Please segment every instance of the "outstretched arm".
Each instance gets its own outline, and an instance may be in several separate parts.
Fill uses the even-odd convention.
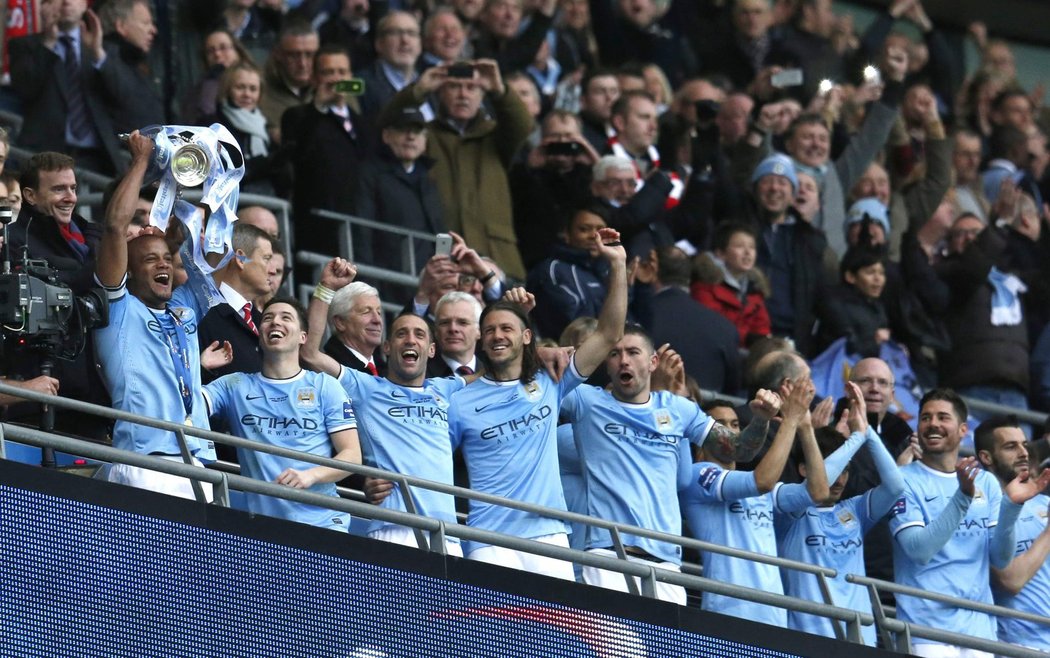
[[[127,272],[128,252],[126,233],[134,215],[139,195],[154,147],[153,141],[135,131],[129,137],[128,144],[132,154],[132,163],[127,173],[118,185],[106,211],[103,232],[96,261],[96,276],[100,284],[108,288],[115,288],[121,285]]]
[[[610,264],[607,296],[598,319],[597,330],[582,343],[575,354],[575,364],[579,373],[585,377],[593,373],[607,358],[610,351],[623,336],[627,307],[626,260],[626,252],[620,241],[619,232],[607,228],[599,230],[594,239],[602,255]]]
[[[342,367],[336,360],[321,350],[321,341],[327,321],[328,309],[333,293],[353,281],[357,271],[352,263],[341,258],[334,258],[326,264],[322,272],[321,280],[310,301],[308,315],[307,341],[300,347],[300,359],[305,366],[313,370],[325,373],[337,378],[340,376]]]

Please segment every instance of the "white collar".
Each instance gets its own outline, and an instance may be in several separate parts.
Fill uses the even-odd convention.
[[[250,301],[233,288],[226,282],[220,283],[220,292],[223,296],[227,304],[233,308],[240,315],[244,305]]]

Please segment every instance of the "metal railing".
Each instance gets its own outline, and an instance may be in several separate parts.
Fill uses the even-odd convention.
[[[823,603],[770,593],[685,573],[677,573],[648,564],[628,561],[620,536],[626,533],[692,548],[802,571],[822,580],[827,598],[826,579],[838,576],[834,569],[783,559],[548,508],[374,468],[329,459],[210,431],[29,391],[0,383],[0,392],[39,402],[168,430],[176,433],[188,462],[185,437],[189,435],[237,447],[246,448],[397,482],[411,506],[412,486],[610,530],[617,559],[559,547],[371,505],[364,502],[327,497],[245,477],[130,452],[74,438],[60,436],[10,424],[0,424],[0,457],[5,456],[5,440],[13,440],[39,447],[47,447],[98,460],[128,464],[185,477],[196,483],[195,492],[200,502],[205,500],[200,481],[215,486],[215,504],[228,505],[230,489],[289,499],[413,528],[420,549],[444,553],[444,537],[476,541],[622,573],[631,592],[655,597],[655,583],[664,582],[832,619],[838,638],[861,642],[860,627],[874,624],[887,646],[905,652],[910,650],[912,638],[922,638],[1018,658],[1045,655],[1035,651],[889,618],[878,601],[877,590],[898,591],[992,614],[1020,618],[1050,626],[1050,619],[1001,607],[975,603],[847,573],[846,581],[870,589],[874,615],[835,606],[828,598]],[[640,578],[641,587],[636,586],[631,576]]]

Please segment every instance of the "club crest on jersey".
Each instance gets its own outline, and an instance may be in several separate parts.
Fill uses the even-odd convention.
[[[317,397],[315,389],[311,387],[307,387],[296,390],[296,406],[300,408],[307,409],[315,408],[317,404]]]
[[[670,413],[666,410],[659,410],[654,413],[654,419],[657,429],[665,429],[671,427],[671,418]]]
[[[856,518],[854,514],[848,510],[843,509],[838,512],[837,517],[840,524],[845,525],[852,525],[857,522]]]
[[[542,397],[542,390],[538,383],[534,381],[524,384],[525,396],[531,402],[536,402]]]
[[[979,487],[975,487],[972,504],[986,504],[986,498],[983,492]]]

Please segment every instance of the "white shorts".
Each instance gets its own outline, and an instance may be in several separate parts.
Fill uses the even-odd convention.
[[[195,500],[195,496],[189,479],[157,471],[125,464],[111,464],[107,478],[109,482],[145,489],[177,497]],[[212,502],[214,498],[213,487],[210,483],[200,482],[207,501]],[[174,462],[183,463],[182,457],[176,456],[158,455],[157,458]],[[192,458],[192,466],[204,466],[197,458]]]
[[[993,658],[993,654],[968,648],[957,647],[950,645],[931,643],[925,643],[917,644],[913,643],[912,648],[912,654],[926,658]]]
[[[582,569],[583,583],[623,592],[629,592],[624,574],[583,564]],[[684,587],[665,582],[655,581],[655,592],[658,599],[686,606],[686,592]],[[627,561],[680,573],[680,566],[669,562],[655,562],[628,554]],[[597,549],[587,549],[588,553],[608,557],[617,558],[616,553],[609,549],[599,548]],[[632,577],[640,593],[642,590],[641,579],[637,577]]]
[[[502,547],[487,545],[472,551],[467,557],[470,559],[525,571],[535,574],[549,576],[566,580],[575,581],[575,576],[571,562]],[[533,541],[568,548],[568,537],[566,533],[556,533],[548,535],[532,538]]]
[[[387,526],[378,530],[368,533],[368,537],[374,539],[417,548],[419,548],[413,529],[403,526]],[[445,545],[446,554],[453,556],[458,557],[463,557],[462,548],[460,542],[446,536]]]

